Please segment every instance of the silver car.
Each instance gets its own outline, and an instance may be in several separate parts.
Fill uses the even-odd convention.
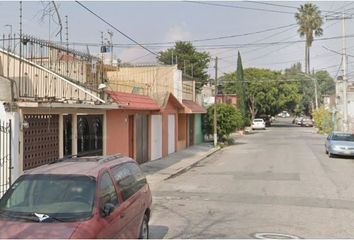
[[[326,151],[326,153],[330,156],[328,157],[333,157],[334,155],[349,156],[354,156],[354,134],[350,133],[336,132],[332,132],[327,138],[325,145]]]

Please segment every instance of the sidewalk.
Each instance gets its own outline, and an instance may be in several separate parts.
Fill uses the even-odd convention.
[[[163,158],[156,160],[150,161],[141,165],[140,166],[146,176],[149,183],[151,189],[154,189],[160,182],[178,175],[189,169],[205,158],[214,153],[220,149],[220,147],[214,148],[212,143],[202,143],[204,144],[189,147],[189,148],[173,153]]]

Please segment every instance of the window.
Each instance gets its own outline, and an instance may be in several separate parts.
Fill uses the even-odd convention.
[[[45,213],[53,217],[61,219],[63,221],[72,221],[82,219],[87,219],[91,217],[94,205],[96,182],[94,178],[92,177],[77,175],[65,175],[43,174],[34,174],[32,175],[24,175],[18,179],[0,201],[0,212],[5,211],[11,213],[11,215],[23,215],[27,216],[35,212],[40,213]]]
[[[142,188],[147,182],[145,176],[138,165],[133,163],[128,163],[127,165],[129,169],[133,175],[135,179],[136,183],[135,184],[135,192],[136,192]]]
[[[128,199],[133,195],[142,187],[143,187],[146,182],[145,176],[143,174],[137,165],[133,163],[129,163],[113,168],[112,171],[113,175],[116,182],[120,188],[123,200],[124,201]]]
[[[114,185],[110,176],[106,171],[102,176],[101,178],[99,194],[100,200],[100,206],[101,210],[103,208],[105,204],[110,203],[114,205],[116,209],[117,206],[118,208],[118,201],[116,191]]]

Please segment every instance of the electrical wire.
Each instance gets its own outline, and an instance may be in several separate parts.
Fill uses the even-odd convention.
[[[222,7],[231,8],[242,9],[251,10],[267,12],[278,13],[286,14],[290,14],[292,15],[296,13],[294,12],[280,11],[276,10],[264,9],[260,8],[244,7],[240,6],[230,5],[215,3],[208,2],[192,1],[186,1],[184,2],[191,3],[200,4],[212,6]]]
[[[104,19],[96,13],[90,9],[80,2],[78,1],[74,1],[77,3],[82,7],[95,16],[108,25],[112,28],[114,29],[122,35],[130,40],[141,47],[149,52],[154,55],[158,56],[158,54],[152,51],[141,44],[126,34],[121,31],[110,23]]]

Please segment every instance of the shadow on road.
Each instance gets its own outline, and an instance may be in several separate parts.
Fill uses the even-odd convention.
[[[168,231],[168,227],[159,225],[150,225],[149,228],[149,233],[150,231],[149,238],[152,239],[163,239],[166,235]]]
[[[344,156],[334,155],[331,159],[335,160],[336,159],[341,160],[339,159],[348,160],[354,160],[354,157],[352,156]]]

